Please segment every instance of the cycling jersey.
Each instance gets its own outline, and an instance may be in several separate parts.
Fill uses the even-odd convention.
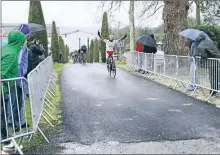
[[[105,39],[103,40],[106,44],[106,52],[109,51],[114,51],[114,48],[116,45],[120,40],[113,40],[112,42],[109,40]]]

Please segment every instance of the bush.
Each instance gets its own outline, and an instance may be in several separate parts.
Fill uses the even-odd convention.
[[[200,30],[204,32],[208,35],[209,35],[210,38],[216,43],[219,50],[220,50],[220,26],[216,25],[200,25],[193,28]]]

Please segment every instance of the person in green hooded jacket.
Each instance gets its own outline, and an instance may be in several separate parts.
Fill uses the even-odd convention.
[[[211,40],[206,40],[205,38],[205,34],[203,33],[201,33],[197,36],[196,41],[199,42],[198,49],[201,54],[201,58],[203,59],[214,58],[219,59],[219,61],[215,60],[209,61],[208,65],[209,69],[209,77],[211,85],[211,89],[210,94],[213,95],[217,94],[217,91],[215,90],[219,90],[220,86],[219,87],[220,81],[220,53],[217,48],[217,47],[213,41]],[[215,91],[212,91],[213,90]]]
[[[25,41],[26,37],[23,33],[17,30],[13,30],[15,31],[11,31],[8,36],[8,44],[3,47],[2,46],[1,61],[1,79],[5,79],[16,78],[18,74],[18,55]],[[13,93],[15,88],[14,82],[9,82],[9,86],[8,87],[8,82],[1,82],[1,91],[3,88],[3,91],[1,95],[1,139],[5,139],[7,135],[5,120],[5,116],[4,105],[3,107],[4,103],[6,108],[7,106],[6,104],[10,103],[9,102],[9,94],[10,96],[9,91],[10,89],[10,93]],[[4,95],[4,99],[3,101],[3,97]]]
[[[23,45],[25,41],[26,37],[23,33],[17,30],[13,31],[11,31],[8,36],[8,45],[7,45],[2,48],[1,59],[1,79],[5,79],[16,78],[18,74],[18,54],[22,48]],[[3,89],[4,93],[8,92],[9,91],[7,85],[3,85]]]

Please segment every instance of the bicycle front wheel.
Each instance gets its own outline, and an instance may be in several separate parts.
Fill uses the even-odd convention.
[[[116,74],[116,65],[114,64],[112,64],[112,71],[111,69],[113,77],[115,78]]]

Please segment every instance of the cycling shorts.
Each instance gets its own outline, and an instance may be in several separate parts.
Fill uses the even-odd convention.
[[[115,51],[107,51],[105,52],[109,55],[107,56],[113,56],[114,52]]]

